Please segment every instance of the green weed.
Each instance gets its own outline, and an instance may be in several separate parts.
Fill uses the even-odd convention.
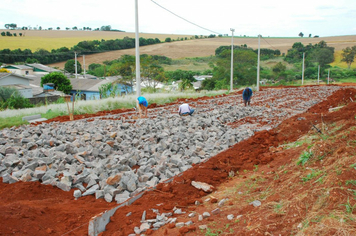
[[[298,162],[297,160],[297,165],[301,165],[300,164],[304,165],[308,160],[312,158],[313,154],[311,151],[306,151],[304,152],[303,152],[299,158]]]
[[[340,204],[341,206],[345,206],[346,210],[346,211],[348,214],[352,214],[354,210],[355,206],[356,208],[356,203],[353,205],[350,204],[349,197],[346,204]]]
[[[302,181],[305,182],[306,182],[318,176],[322,173],[322,171],[318,171],[312,170],[313,171],[306,176],[307,177],[302,177]]]

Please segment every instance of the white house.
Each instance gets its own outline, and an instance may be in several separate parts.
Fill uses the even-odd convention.
[[[13,87],[15,88],[21,93],[23,97],[27,98],[31,98],[33,97],[32,92],[32,88],[30,85],[31,78],[26,78],[23,76],[17,74],[0,72],[0,86],[7,87]]]

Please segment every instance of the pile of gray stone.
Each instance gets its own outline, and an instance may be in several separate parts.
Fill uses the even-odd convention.
[[[37,126],[28,125],[19,127],[7,128],[0,131],[0,175],[5,183],[14,183],[18,181],[39,181],[43,184],[56,186],[65,191],[76,189],[73,197],[77,198],[88,195],[93,195],[97,198],[103,198],[108,202],[114,201],[120,203],[142,191],[170,178],[188,169],[194,164],[198,164],[207,160],[218,153],[251,136],[259,130],[272,128],[285,119],[293,115],[304,111],[314,104],[321,101],[334,92],[338,87],[322,87],[317,90],[313,88],[283,89],[259,92],[254,94],[253,101],[259,105],[248,107],[242,107],[240,96],[229,96],[191,103],[198,109],[193,116],[180,117],[175,111],[176,107],[168,107],[149,110],[150,118],[137,120],[133,118],[135,114],[126,114],[127,119],[122,119],[122,115],[110,116],[108,120],[98,117],[93,120],[82,120],[60,123],[41,124]],[[241,120],[247,117],[254,117],[257,124],[260,120],[264,125],[247,124],[232,128],[227,124]],[[271,97],[276,98],[271,102]]]

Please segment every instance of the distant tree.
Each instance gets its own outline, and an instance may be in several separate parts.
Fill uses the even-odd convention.
[[[12,35],[15,37],[18,35],[15,33]]]
[[[61,91],[67,94],[72,90],[72,86],[70,80],[64,75],[60,72],[53,72],[49,74],[48,74],[41,78],[41,86],[42,88],[44,84],[49,83],[53,83],[56,90]]]
[[[33,58],[27,58],[25,62],[26,63],[31,64],[36,63],[40,63],[37,59]]]
[[[168,36],[165,40],[165,42],[171,42],[173,40],[169,37]]]
[[[99,67],[101,67],[101,64],[93,63],[89,65],[88,69],[90,70],[94,70]]]
[[[71,73],[75,73],[75,60],[73,59],[69,59],[71,60],[68,60],[65,64],[64,68],[67,72]],[[78,60],[77,62],[77,72],[78,74],[82,72],[82,68],[80,63],[79,62]]]
[[[28,30],[28,27],[23,27],[20,29],[24,30]]]
[[[105,26],[101,26],[100,30],[103,31],[110,31],[111,30],[111,26],[109,25]]]
[[[10,28],[13,29],[17,28],[17,24],[13,23],[9,23],[11,24],[5,24],[5,28],[8,29]]]
[[[304,35],[301,31],[298,36],[303,37]]]
[[[6,33],[6,36],[12,36],[12,35],[8,30]]]
[[[1,32],[1,36],[6,36],[6,33],[5,32]]]
[[[342,51],[342,57],[341,61],[346,62],[349,70],[350,69],[351,65],[354,61],[354,59],[356,55],[356,46],[351,47],[353,48],[349,47],[342,49],[343,53]]]
[[[60,27],[55,28],[58,30],[60,30]]]
[[[64,29],[68,30],[71,28],[67,27]]]
[[[183,91],[190,88],[193,88],[193,85],[191,81],[187,79],[183,79],[182,82],[180,82],[178,86],[181,92],[182,91]]]
[[[284,72],[286,70],[286,66],[280,62],[278,62],[272,69],[273,72],[277,74]]]
[[[309,39],[312,35],[313,34],[309,34]]]
[[[42,30],[42,26],[38,26],[40,27],[37,29]]]
[[[72,30],[78,30],[77,26],[73,26],[75,27],[72,27]]]
[[[51,27],[49,28],[48,29],[48,30],[52,30],[54,28]]]
[[[20,38],[23,34],[21,33],[19,33]]]

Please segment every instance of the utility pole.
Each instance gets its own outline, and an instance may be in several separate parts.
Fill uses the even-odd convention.
[[[257,91],[259,91],[260,77],[260,39],[261,35],[259,33],[258,38],[258,56],[257,71]]]
[[[75,51],[75,77],[77,80],[77,54]]]
[[[83,61],[84,75],[84,79],[85,77],[86,72],[85,65],[85,56],[83,53]]]
[[[318,65],[318,78],[317,83],[319,86],[320,73],[320,65]]]
[[[304,66],[305,54],[303,51],[303,56],[302,69],[302,86],[304,82]]]
[[[137,97],[141,96],[141,90],[140,85],[141,81],[140,74],[140,63],[139,44],[139,32],[138,13],[138,0],[135,0],[135,40],[136,58],[136,93]]]
[[[233,45],[233,40],[234,30],[235,29],[231,28],[230,29],[232,33],[231,44],[231,71],[230,75],[231,73],[230,84],[230,92],[234,91],[233,90],[233,52],[234,54]]]

